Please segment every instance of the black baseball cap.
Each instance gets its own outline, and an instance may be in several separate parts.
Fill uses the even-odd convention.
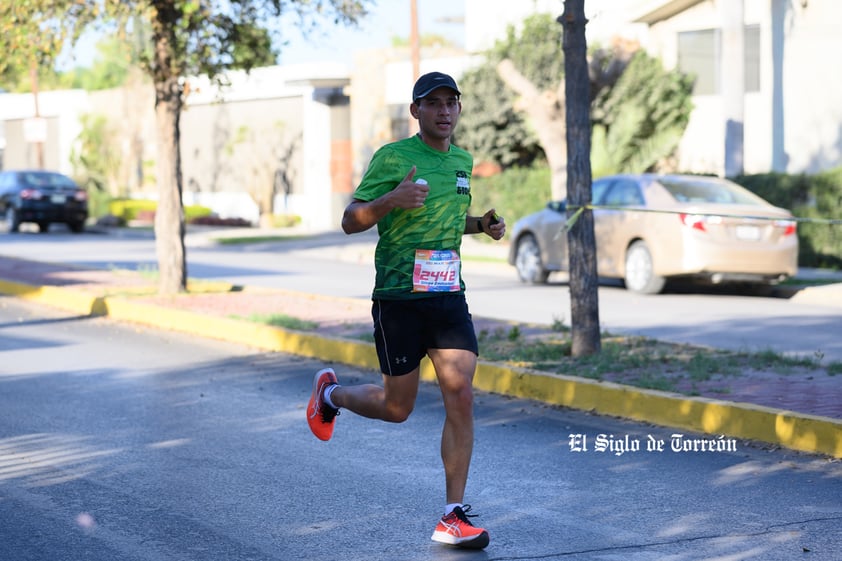
[[[434,90],[440,87],[446,87],[455,91],[457,95],[461,95],[454,79],[449,75],[439,72],[433,72],[422,75],[417,81],[414,86],[412,96],[413,101],[423,98],[428,95]]]

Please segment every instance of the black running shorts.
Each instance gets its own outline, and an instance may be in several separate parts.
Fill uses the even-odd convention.
[[[392,376],[406,375],[417,368],[428,349],[463,349],[478,354],[478,345],[473,323],[464,294],[460,293],[405,300],[374,300],[372,305],[375,345],[382,373]]]

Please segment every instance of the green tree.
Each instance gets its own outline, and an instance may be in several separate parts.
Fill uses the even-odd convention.
[[[89,67],[76,67],[62,76],[62,82],[66,88],[76,88],[92,91],[114,88],[124,85],[131,72],[141,69],[141,58],[149,54],[143,52],[148,50],[148,29],[143,29],[142,25],[133,25],[130,31],[119,29],[102,37],[96,44],[97,54]]]
[[[520,32],[510,25],[507,36],[485,54],[485,62],[462,77],[465,94],[463,102],[468,109],[462,118],[458,142],[481,158],[496,162],[504,168],[546,160],[552,171],[552,193],[554,198],[564,198],[566,189],[566,164],[564,54],[559,47],[562,41],[562,29],[549,14],[538,14],[525,19]],[[644,172],[671,154],[683,133],[692,108],[690,100],[691,80],[676,71],[666,72],[657,60],[638,50],[636,44],[618,41],[609,46],[592,48],[588,55],[588,81],[593,120],[592,155],[594,176],[623,172]]]
[[[156,244],[161,294],[172,294],[186,290],[185,220],[182,199],[182,178],[179,145],[180,132],[179,121],[185,96],[189,91],[185,77],[204,74],[221,82],[226,70],[236,67],[248,70],[266,60],[264,35],[255,31],[259,28],[270,30],[282,13],[292,13],[302,27],[310,28],[328,21],[334,24],[352,24],[365,15],[369,0],[28,0],[24,2],[4,2],[0,4],[0,51],[8,55],[0,59],[0,72],[8,65],[52,66],[67,41],[74,42],[85,30],[110,25],[125,28],[132,22],[139,22],[150,30],[151,50],[140,59],[154,85],[156,122],[158,202],[155,223]]]
[[[659,61],[641,51],[637,51],[614,82],[608,83],[599,90],[592,104],[593,133],[591,159],[593,176],[597,177],[617,173],[638,173],[651,170],[665,157],[673,153],[685,130],[692,108],[691,98],[693,83],[692,77],[676,72],[666,72]]]
[[[471,150],[477,158],[496,162],[505,168],[513,166],[527,166],[538,160],[544,161],[544,154],[537,137],[518,104],[518,94],[507,86],[496,70],[498,64],[504,60],[511,60],[524,76],[541,89],[551,89],[558,86],[563,70],[563,58],[560,48],[562,36],[561,29],[549,14],[529,16],[523,23],[519,34],[514,26],[508,26],[506,37],[498,41],[485,55],[483,64],[465,73],[460,81],[465,109],[457,136],[460,145]]]

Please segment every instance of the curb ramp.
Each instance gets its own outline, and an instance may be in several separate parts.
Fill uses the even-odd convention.
[[[738,403],[684,395],[507,366],[479,360],[474,383],[476,389],[595,413],[707,434],[711,445],[715,449],[717,438],[726,437],[763,442],[802,452],[825,455],[842,460],[842,420],[793,412],[745,403]],[[103,296],[78,290],[51,286],[37,286],[0,280],[0,292],[82,315],[107,317],[114,320],[223,340],[269,351],[281,352],[368,369],[380,370],[373,343],[315,334],[142,303],[120,296]],[[421,367],[421,379],[428,382],[435,382],[435,374],[429,359],[425,358]]]

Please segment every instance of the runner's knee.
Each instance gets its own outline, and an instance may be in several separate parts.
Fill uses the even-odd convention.
[[[385,408],[384,421],[395,423],[402,423],[408,419],[414,408],[414,404],[410,403],[387,403]]]

